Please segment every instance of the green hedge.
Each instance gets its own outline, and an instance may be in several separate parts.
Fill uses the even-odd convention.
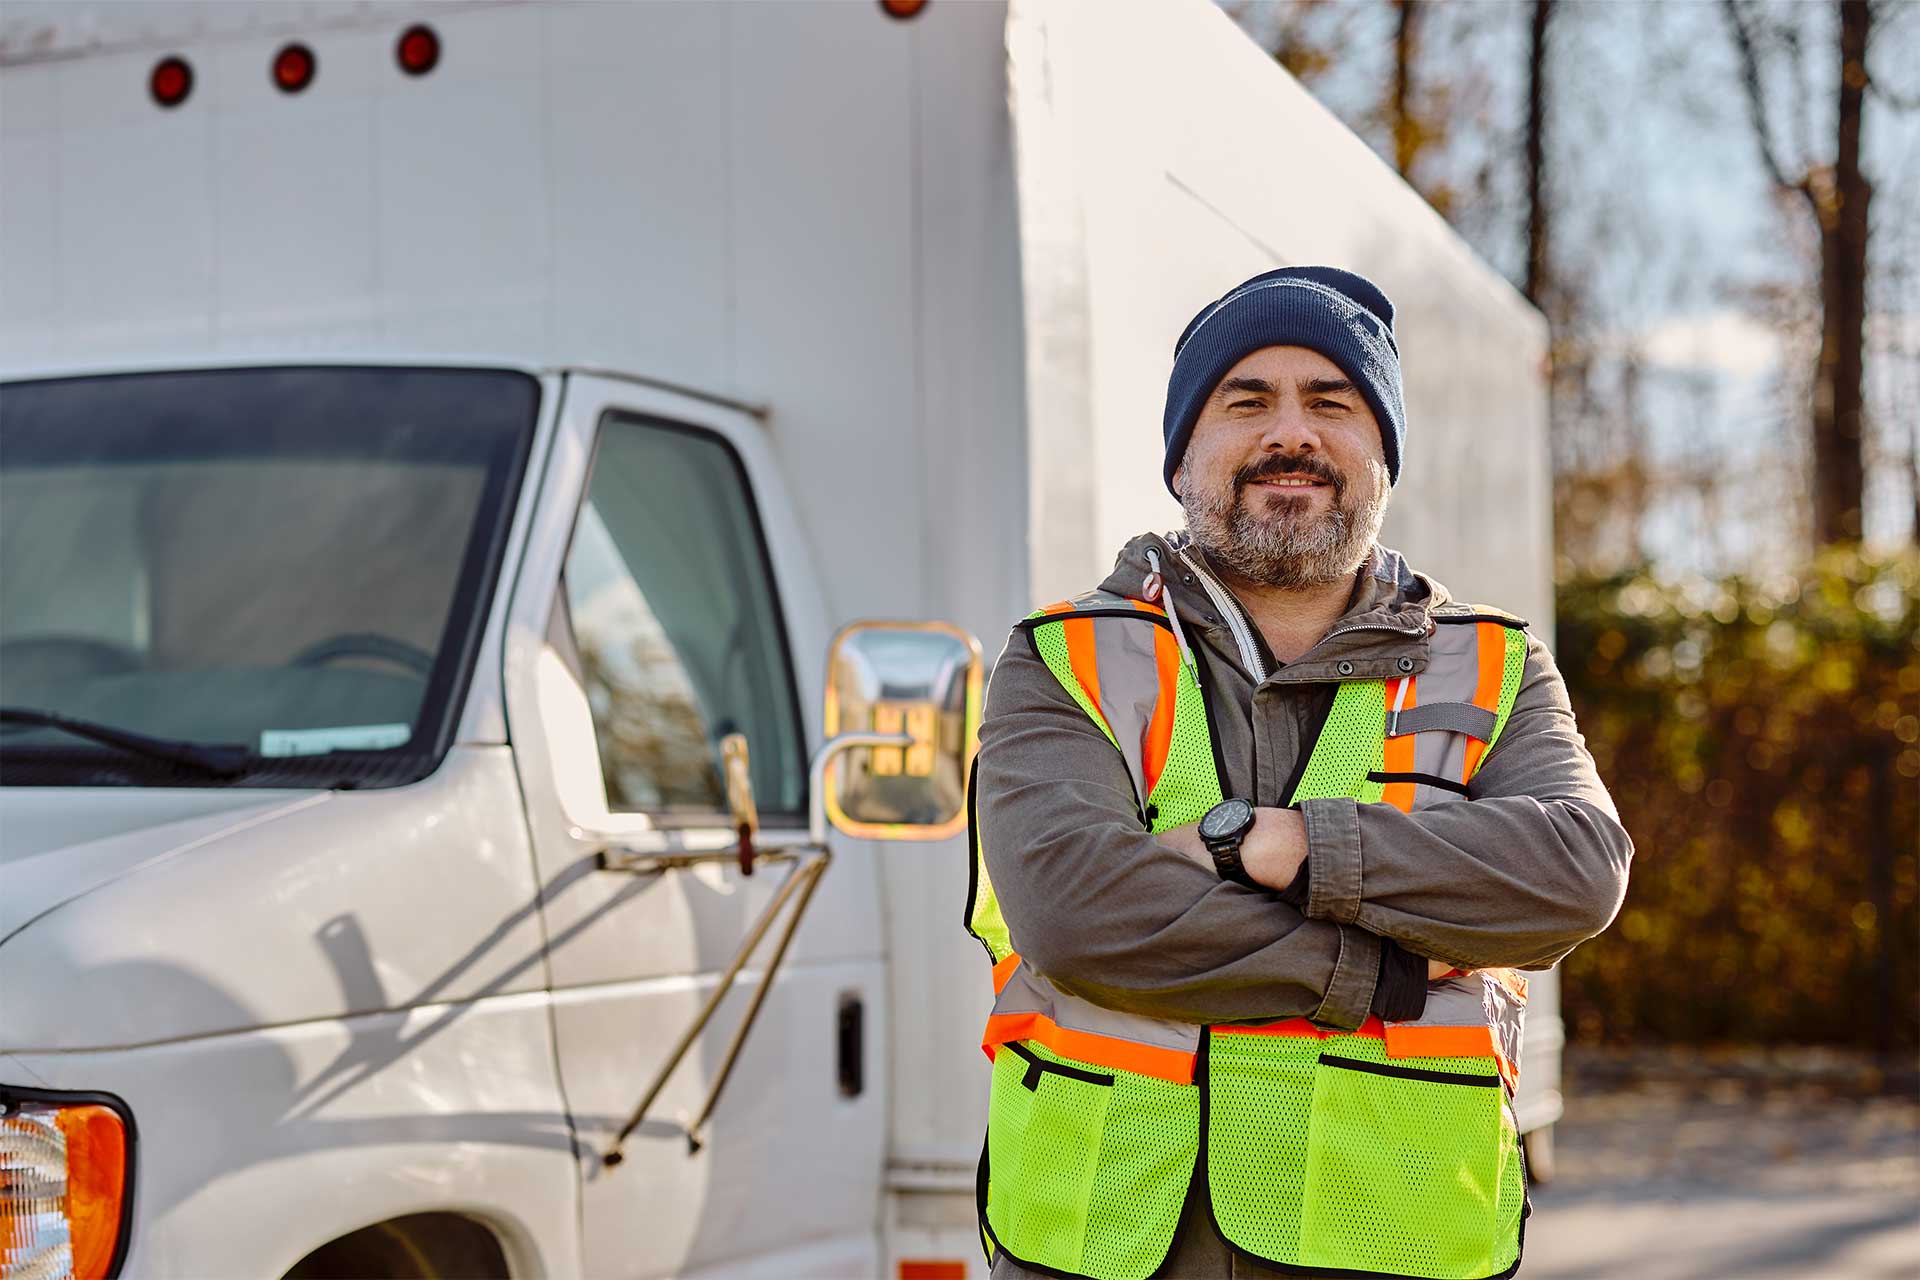
[[[1902,1050],[1920,1043],[1920,920],[1916,913],[1916,863],[1920,855],[1920,555],[1871,558],[1837,549],[1796,580],[1669,583],[1642,573],[1568,580],[1559,587],[1557,649],[1581,729],[1637,848],[1625,907],[1612,927],[1566,961],[1563,1005],[1571,1036],[1592,1043],[1829,1043]]]

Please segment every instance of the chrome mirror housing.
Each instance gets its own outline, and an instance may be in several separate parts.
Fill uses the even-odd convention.
[[[860,838],[940,840],[964,830],[966,791],[980,711],[983,668],[980,648],[973,636],[947,623],[862,622],[846,625],[835,638],[829,656],[824,712],[825,746],[820,790],[827,819],[840,831]],[[835,739],[884,735],[889,745],[847,745],[835,751]]]

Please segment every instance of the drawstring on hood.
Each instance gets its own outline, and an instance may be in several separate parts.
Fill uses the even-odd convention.
[[[1145,551],[1150,569],[1149,575],[1143,582],[1143,599],[1154,602],[1154,594],[1149,594],[1150,588],[1148,584],[1158,584],[1161,588],[1157,593],[1166,610],[1175,639],[1189,672],[1197,682],[1199,678],[1198,665],[1187,643],[1175,603],[1173,590],[1166,586],[1157,550],[1149,546]]]

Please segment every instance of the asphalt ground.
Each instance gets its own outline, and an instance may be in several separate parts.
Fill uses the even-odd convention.
[[[1912,1280],[1920,1277],[1920,1092],[1909,1069],[1892,1078],[1859,1060],[1818,1053],[1789,1056],[1636,1055],[1630,1059],[1569,1050],[1566,1111],[1555,1131],[1555,1178],[1535,1191],[1521,1277],[1530,1280]]]

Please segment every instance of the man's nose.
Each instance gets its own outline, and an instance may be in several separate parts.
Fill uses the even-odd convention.
[[[1260,443],[1263,451],[1280,453],[1299,452],[1320,452],[1322,442],[1314,423],[1297,402],[1283,401],[1276,405],[1263,430]]]

